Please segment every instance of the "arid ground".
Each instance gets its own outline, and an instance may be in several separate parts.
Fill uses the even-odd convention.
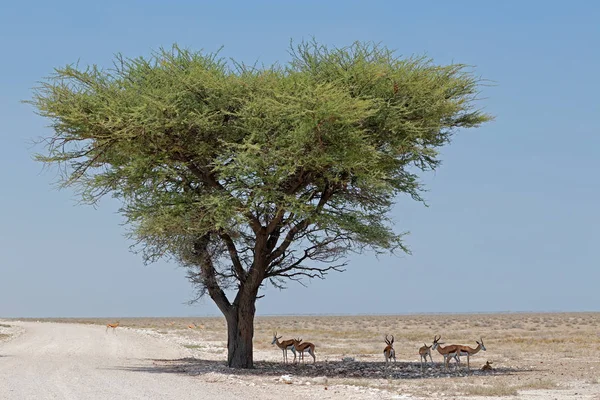
[[[40,327],[52,327],[53,332],[67,324],[76,324],[82,331],[69,331],[70,335],[85,334],[102,341],[105,347],[118,346],[120,341],[145,343],[143,356],[132,353],[125,359],[110,360],[111,369],[153,376],[155,381],[164,377],[176,377],[190,383],[189,390],[205,390],[203,395],[189,398],[237,398],[233,394],[258,398],[376,398],[385,399],[436,398],[473,399],[484,398],[551,399],[600,399],[600,313],[542,313],[534,314],[415,315],[403,316],[321,316],[257,317],[255,331],[255,370],[232,370],[226,367],[226,338],[225,321],[221,318],[153,318],[2,320],[0,326],[0,372],[5,376],[19,371],[3,371],[2,366],[18,355],[17,349],[10,355],[11,343],[25,342],[28,329],[34,331]],[[422,373],[417,349],[425,343],[430,344],[437,333],[445,344],[463,344],[476,347],[475,341],[483,338],[486,349],[471,357],[471,372],[466,369],[466,357],[462,357],[460,367],[452,361],[449,372],[444,371],[441,355],[433,351],[434,365],[427,364]],[[271,344],[274,330],[285,339],[297,337],[315,344],[317,360],[315,365],[307,354],[304,364],[282,363],[282,351]],[[383,356],[385,334],[394,335],[397,362],[386,366]],[[104,325],[118,321],[120,325],[115,332],[106,332]],[[492,361],[493,371],[480,371],[481,366],[487,361]],[[31,346],[30,352],[34,363],[36,349]],[[214,393],[225,393],[229,396],[214,397]],[[0,380],[0,398],[4,394]],[[136,357],[140,358],[138,365],[133,361]]]

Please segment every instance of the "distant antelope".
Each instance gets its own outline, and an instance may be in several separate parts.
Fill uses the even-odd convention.
[[[304,359],[304,351],[308,351],[309,355],[313,356],[313,362],[316,362],[316,357],[314,352],[315,348],[315,345],[309,342],[302,342],[302,339],[298,338],[300,339],[293,339],[294,341],[294,346],[295,350],[299,352],[299,359],[303,361]]]
[[[448,370],[448,364],[451,358],[455,359],[458,364],[460,361],[458,354],[459,349],[457,345],[449,345],[441,348],[441,344],[445,344],[443,342],[439,342],[442,336],[437,335],[433,337],[435,338],[431,350],[436,350],[437,349],[439,353],[443,356],[445,369]]]
[[[427,363],[427,357],[428,355],[432,364],[433,362],[431,354],[431,349],[433,345],[427,346],[424,342],[424,346],[423,346],[419,348],[419,352],[421,360],[421,372],[423,369],[423,362]]]
[[[494,362],[488,361],[486,361],[486,364],[482,366],[481,370],[484,371],[489,371],[493,370],[493,367],[490,365]]]
[[[296,359],[296,351],[294,345],[294,339],[286,340],[282,342],[278,342],[280,341],[278,340],[282,338],[282,336],[277,337],[277,332],[275,332],[273,338],[272,345],[277,345],[281,350],[282,348],[284,363],[287,363],[287,350],[291,350],[294,355],[294,363]]]
[[[111,328],[112,328],[114,333],[116,333],[116,329],[119,325],[120,323],[119,321],[115,322],[117,323],[111,324],[110,323],[106,325],[106,333],[110,327]]]
[[[482,338],[480,338],[481,342],[477,341],[475,342],[479,345],[476,348],[472,348],[468,346],[458,345],[459,351],[459,356],[467,356],[467,364],[468,370],[470,370],[470,366],[469,359],[470,361],[470,356],[474,355],[480,351],[481,350],[486,351]]]
[[[196,323],[193,323],[188,325],[188,329],[193,329],[197,328],[197,327]]]
[[[383,353],[385,358],[386,364],[389,360],[391,362],[392,358],[396,363],[395,350],[393,349],[394,337],[392,334],[391,338],[391,342],[389,339],[388,341],[388,336],[386,333],[385,339],[385,343],[388,345],[384,348]]]

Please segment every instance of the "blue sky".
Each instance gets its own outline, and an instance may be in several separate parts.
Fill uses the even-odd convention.
[[[460,132],[453,143],[442,151],[444,163],[437,172],[425,175],[427,208],[401,196],[392,214],[399,231],[410,230],[406,242],[413,252],[411,256],[375,258],[372,254],[350,257],[347,272],[310,283],[307,288],[294,284],[286,291],[269,289],[257,305],[259,314],[334,314],[501,311],[600,311],[600,268],[593,244],[600,240],[600,138],[596,119],[600,114],[600,4],[594,1],[554,2],[550,1],[456,2],[311,1],[269,2],[102,1],[86,4],[80,1],[3,2],[0,6],[0,182],[0,317],[80,316],[178,316],[219,315],[209,298],[193,306],[185,304],[194,294],[180,267],[164,262],[143,266],[140,256],[130,253],[115,200],[107,199],[98,209],[77,205],[73,192],[53,190],[54,173],[32,161],[31,140],[52,133],[29,105],[19,102],[31,97],[31,89],[56,67],[71,63],[109,65],[115,52],[135,57],[175,43],[191,49],[213,51],[224,45],[222,55],[246,62],[285,62],[290,39],[297,41],[313,36],[325,45],[344,46],[355,40],[381,42],[401,55],[428,54],[438,63],[460,62],[475,65],[477,73],[495,84],[483,89],[481,106],[497,119],[479,129]]]

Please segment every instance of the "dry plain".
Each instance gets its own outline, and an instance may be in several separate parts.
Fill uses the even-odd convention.
[[[26,324],[15,336],[30,324],[45,324],[68,323],[96,329],[104,335],[112,335],[112,342],[129,338],[143,338],[177,350],[174,357],[155,357],[138,373],[179,376],[214,389],[243,393],[259,398],[266,398],[274,394],[283,398],[376,398],[387,399],[414,398],[485,399],[502,398],[531,399],[600,399],[600,313],[553,313],[519,314],[482,314],[379,316],[309,316],[257,317],[255,328],[255,370],[232,370],[223,365],[226,358],[226,334],[224,318],[151,318],[69,319],[3,320],[0,331],[0,357],[6,344],[10,342],[11,325]],[[437,333],[446,344],[463,344],[475,347],[475,340],[483,338],[486,349],[471,357],[471,372],[466,371],[466,357],[458,369],[453,362],[448,373],[443,368],[441,355],[433,351],[434,363],[421,372],[417,349],[425,343],[430,344]],[[299,337],[316,345],[317,364],[282,364],[282,351],[271,344],[274,330],[285,339]],[[386,366],[382,355],[385,334],[394,335],[397,363]],[[104,325],[119,320],[120,324],[116,332],[104,332]],[[485,372],[479,369],[488,360],[492,362],[493,370]]]

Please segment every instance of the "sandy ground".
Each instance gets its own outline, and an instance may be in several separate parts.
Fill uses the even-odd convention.
[[[325,317],[261,317],[255,322],[255,370],[233,370],[226,367],[225,328],[223,318],[149,318],[123,319],[116,333],[106,333],[103,325],[114,320],[92,319],[84,320],[0,321],[0,399],[55,398],[75,399],[100,397],[182,399],[190,398],[225,399],[243,398],[247,399],[439,399],[600,400],[600,313],[582,314],[476,315]],[[475,338],[484,337],[487,349],[471,358],[472,372],[459,367],[444,372],[439,354],[433,353],[434,363],[421,372],[416,350],[433,332],[441,334],[446,343],[474,344]],[[270,344],[274,329],[286,338],[299,336],[316,343],[317,364],[282,364],[282,352]],[[381,352],[384,345],[381,332],[395,333],[398,364],[385,365]],[[493,361],[494,371],[482,373],[479,369],[486,360]]]
[[[218,400],[239,399],[315,399],[319,398],[330,399],[356,398],[357,394],[346,388],[329,388],[326,392],[323,386],[296,386],[290,391],[286,390],[290,385],[258,385],[253,382],[239,379],[234,375],[196,377],[161,367],[161,363],[188,357],[187,349],[172,342],[149,336],[133,330],[123,329],[106,333],[103,326],[55,323],[15,322],[10,321],[16,337],[0,344],[0,399],[90,399],[214,399]],[[377,398],[368,395],[364,398]]]

